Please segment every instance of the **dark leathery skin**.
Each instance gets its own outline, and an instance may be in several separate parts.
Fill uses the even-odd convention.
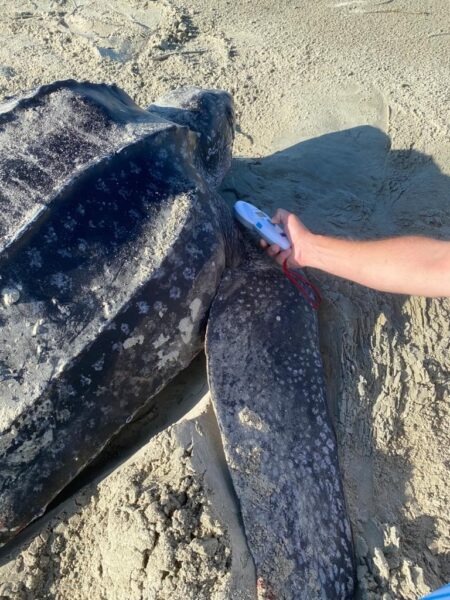
[[[222,435],[226,457],[240,504],[249,547],[255,562],[259,588],[264,598],[288,600],[349,600],[353,598],[354,578],[352,539],[340,477],[335,436],[328,413],[315,312],[281,272],[254,257],[234,269],[225,271],[208,320],[206,340],[209,384]]]
[[[196,132],[143,111],[116,87],[62,82],[37,90],[34,95],[11,104],[8,113],[4,113],[0,138],[0,166],[10,170],[1,187],[3,215],[0,225],[3,245],[0,254],[1,321],[0,342],[0,542],[4,543],[44,510],[53,497],[89,462],[141,406],[194,358],[202,346],[206,315],[226,262],[227,234],[232,220],[228,210],[197,168],[199,137]],[[207,92],[222,105],[232,104],[226,92]],[[4,146],[11,138],[11,129],[21,145],[15,149]],[[216,115],[216,127],[221,126],[220,115]],[[222,122],[229,128],[227,115]]]

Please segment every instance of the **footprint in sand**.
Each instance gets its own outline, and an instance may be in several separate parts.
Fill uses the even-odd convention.
[[[80,36],[90,41],[102,57],[106,57],[123,63],[140,51],[151,36],[156,33],[165,16],[166,10],[164,6],[156,2],[149,5],[144,9],[138,7],[128,0],[113,0],[106,4],[98,0],[90,2],[82,2],[78,0],[74,0],[74,10],[64,18],[65,24],[73,35]]]
[[[341,8],[346,9],[350,12],[354,12],[361,13],[370,12],[378,7],[393,4],[395,0],[342,0],[338,2],[331,5],[334,8]]]

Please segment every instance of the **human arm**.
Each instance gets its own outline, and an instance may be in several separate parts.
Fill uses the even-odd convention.
[[[342,239],[314,234],[305,227],[295,215],[279,208],[272,219],[274,223],[283,224],[292,247],[290,250],[280,252],[279,246],[269,246],[261,240],[261,245],[267,249],[267,253],[281,265],[286,257],[290,267],[313,267],[381,291],[431,297],[450,296],[450,242],[415,236],[408,236],[369,241],[359,241]]]

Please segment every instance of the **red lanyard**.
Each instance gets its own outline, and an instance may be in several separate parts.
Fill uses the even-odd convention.
[[[304,297],[309,304],[316,310],[319,308],[322,298],[319,289],[311,282],[300,274],[292,270],[287,267],[287,259],[285,259],[282,266],[283,272],[290,281],[291,281]]]

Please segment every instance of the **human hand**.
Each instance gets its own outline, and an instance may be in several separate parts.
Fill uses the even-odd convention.
[[[285,259],[287,259],[287,265],[291,268],[296,268],[306,266],[306,248],[309,241],[313,234],[306,228],[297,216],[284,209],[277,209],[272,219],[273,224],[282,224],[291,245],[291,249],[283,250],[276,244],[270,245],[264,240],[260,239],[260,244],[269,256],[275,259],[278,264],[282,265]]]

